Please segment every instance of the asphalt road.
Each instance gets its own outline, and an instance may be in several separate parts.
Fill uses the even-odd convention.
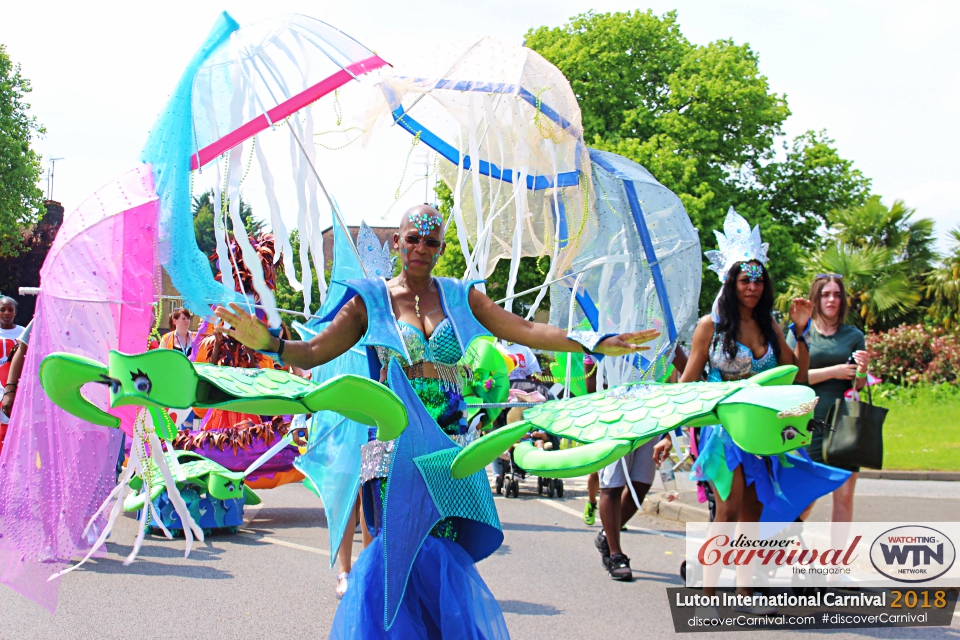
[[[326,638],[336,607],[334,570],[329,569],[326,522],[319,501],[300,485],[290,485],[262,493],[263,505],[247,510],[247,523],[240,535],[213,537],[183,559],[183,542],[149,537],[134,565],[120,566],[135,537],[135,522],[124,517],[108,544],[108,555],[64,577],[57,612],[54,616],[5,587],[0,586],[0,639],[175,637],[180,638]],[[533,493],[534,483],[526,482],[519,500],[496,499],[505,533],[504,547],[478,567],[501,605],[513,638],[662,638],[675,636],[664,587],[681,585],[678,570],[683,554],[682,525],[638,515],[623,535],[624,550],[632,557],[635,581],[619,584],[608,579],[592,542],[599,526],[585,527],[580,518],[583,505],[583,482],[569,482],[565,500],[541,500]],[[863,630],[859,633],[825,631],[833,638],[960,638],[960,617],[955,616],[952,628]],[[796,632],[757,632],[750,634],[758,638],[796,637]]]

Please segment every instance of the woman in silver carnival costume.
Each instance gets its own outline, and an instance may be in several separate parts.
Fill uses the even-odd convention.
[[[434,208],[424,204],[406,212],[394,237],[394,248],[400,255],[403,271],[393,279],[372,278],[346,281],[347,292],[326,319],[332,322],[310,341],[283,341],[273,336],[264,324],[237,305],[216,309],[216,315],[230,325],[217,328],[251,348],[278,354],[285,362],[308,370],[336,358],[358,343],[366,348],[372,372],[397,392],[408,408],[411,423],[399,439],[386,443],[373,440],[364,447],[362,469],[365,518],[376,536],[352,567],[349,587],[337,611],[330,638],[505,638],[509,635],[499,606],[477,571],[474,562],[492,553],[503,539],[485,472],[455,482],[449,476],[449,462],[468,438],[461,384],[470,373],[458,364],[473,339],[487,334],[542,350],[622,356],[646,349],[641,344],[657,337],[655,330],[606,336],[591,332],[566,332],[553,326],[530,322],[504,310],[469,283],[430,275],[445,249],[442,218]],[[446,467],[432,475],[430,465],[442,458]]]
[[[724,233],[716,232],[718,250],[705,252],[723,284],[710,314],[701,318],[694,332],[691,351],[680,382],[699,381],[706,365],[708,382],[745,379],[780,365],[796,365],[799,369],[794,383],[806,383],[810,357],[807,340],[812,310],[811,302],[800,297],[792,301],[789,313],[792,323],[789,328],[796,340],[796,349],[790,349],[781,329],[773,319],[774,290],[766,265],[768,244],[762,243],[758,227],[750,228],[746,220],[730,208],[724,223]],[[813,500],[834,490],[845,482],[850,473],[811,461],[804,450],[799,456],[760,456],[749,454],[736,445],[719,424],[701,429],[698,456],[691,475],[697,480],[710,482],[716,499],[716,522],[793,522]],[[670,451],[671,440],[668,434],[655,446],[655,455],[664,455]],[[705,574],[704,595],[714,595],[715,588]],[[747,613],[763,614],[769,612],[756,607],[745,607]],[[749,595],[753,589],[738,585],[738,593]]]

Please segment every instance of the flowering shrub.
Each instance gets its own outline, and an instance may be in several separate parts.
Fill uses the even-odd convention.
[[[935,354],[925,373],[925,381],[935,383],[960,383],[960,336],[955,333],[941,336],[934,338],[932,349]]]
[[[929,327],[921,325],[902,325],[886,332],[867,335],[866,346],[871,358],[871,372],[886,382],[903,385],[911,385],[921,383],[957,383],[960,366],[960,337],[956,334],[947,333],[942,327]]]

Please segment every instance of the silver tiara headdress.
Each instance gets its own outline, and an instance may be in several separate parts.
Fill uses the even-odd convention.
[[[379,238],[365,222],[361,222],[360,228],[358,233],[356,246],[362,266],[367,277],[383,277],[388,279],[393,277],[395,257],[392,257],[389,246],[386,242],[381,246]]]
[[[769,245],[762,242],[758,225],[751,229],[747,221],[731,207],[728,212],[724,222],[724,232],[714,231],[718,244],[718,250],[705,251],[705,255],[711,262],[710,269],[716,272],[723,282],[729,270],[737,263],[756,261],[763,265],[767,264],[768,258],[767,253]]]

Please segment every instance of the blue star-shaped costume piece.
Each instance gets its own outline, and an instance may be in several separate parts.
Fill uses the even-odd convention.
[[[492,554],[502,543],[503,535],[487,477],[483,470],[458,481],[450,476],[450,465],[461,449],[439,427],[428,413],[399,366],[392,361],[388,373],[389,385],[408,409],[409,426],[395,442],[386,488],[382,529],[385,573],[385,628],[389,629],[397,615],[414,563],[423,543],[435,525],[447,518],[452,519],[457,531],[456,542],[477,562]]]

